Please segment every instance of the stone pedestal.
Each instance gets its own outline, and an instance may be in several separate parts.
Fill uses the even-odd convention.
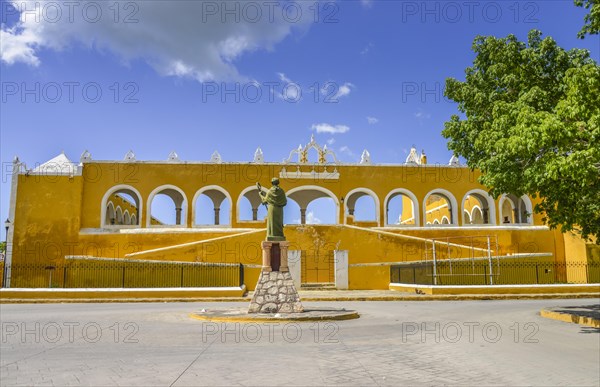
[[[262,241],[263,261],[261,273],[249,308],[248,313],[299,313],[304,311],[299,296],[288,268],[288,254],[289,242],[281,241],[277,242],[273,241]]]

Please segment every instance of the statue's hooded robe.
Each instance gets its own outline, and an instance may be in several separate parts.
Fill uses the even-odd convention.
[[[268,205],[267,224],[267,239],[274,237],[275,240],[285,240],[283,232],[283,208],[287,203],[287,199],[284,190],[274,184],[262,199],[263,203]]]

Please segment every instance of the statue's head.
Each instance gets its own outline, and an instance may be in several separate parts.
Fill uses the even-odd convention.
[[[271,185],[278,186],[279,184],[279,179],[277,178],[272,178],[271,183],[273,184]]]

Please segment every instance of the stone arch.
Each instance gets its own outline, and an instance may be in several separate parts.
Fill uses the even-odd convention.
[[[147,214],[146,219],[147,227],[156,227],[156,225],[152,225],[152,202],[157,195],[165,195],[172,199],[175,206],[175,225],[159,225],[162,226],[172,226],[187,227],[187,209],[188,207],[186,195],[179,187],[167,184],[168,185],[163,185],[156,188],[150,193],[147,202]]]
[[[450,222],[447,216],[443,216],[442,219],[441,224],[450,224]]]
[[[233,223],[233,213],[234,211],[232,198],[228,191],[222,187],[217,185],[211,185],[200,188],[195,194],[192,203],[192,212],[193,226],[208,226],[197,223],[196,208],[197,202],[201,194],[202,195],[206,195],[212,202],[214,206],[214,220],[213,224],[217,226],[221,225],[221,219],[220,212],[223,201],[227,199],[229,203],[229,222],[227,226],[231,227]]]
[[[427,218],[427,201],[432,195],[436,195],[441,197],[445,199],[449,207],[450,221],[450,225],[458,225],[458,207],[457,202],[453,194],[446,190],[441,188],[437,188],[429,192],[425,197],[422,204],[424,217]]]
[[[395,197],[399,195],[403,195],[407,197],[412,203],[412,217],[414,220],[414,226],[420,226],[421,224],[419,209],[418,201],[415,195],[409,190],[401,188],[397,188],[389,192],[386,196],[384,200],[384,226],[389,225],[388,220],[389,204],[391,200]]]
[[[118,225],[123,225],[123,212],[120,206],[117,206],[115,210],[115,224]]]
[[[131,218],[130,214],[128,210],[125,210],[124,214],[123,215],[123,224],[126,225],[131,225]]]
[[[463,224],[470,224],[471,222],[471,215],[468,211],[464,210],[463,211]]]
[[[480,225],[485,224],[484,221],[484,217],[482,209],[477,205],[474,205],[471,211],[471,224]]]
[[[348,216],[353,216],[354,214],[356,203],[361,197],[368,196],[372,198],[374,202],[375,208],[375,220],[379,226],[380,224],[380,202],[378,197],[376,193],[368,188],[360,187],[361,188],[356,188],[347,193],[344,198],[344,212],[347,208],[348,214],[344,213],[344,224],[348,224],[347,223]]]
[[[258,214],[262,201],[258,192],[258,188],[255,186],[251,186],[246,188],[242,191],[238,197],[236,205],[236,209],[237,219],[238,222],[255,221],[262,222],[265,218],[258,220]],[[241,206],[244,199],[248,200],[251,206],[252,214],[252,220],[245,219],[241,219],[242,215]],[[266,193],[268,190],[262,186],[262,191]]]
[[[338,224],[340,217],[340,202],[336,195],[331,191],[323,187],[312,185],[305,185],[303,186],[295,187],[286,192],[287,197],[297,203],[300,208],[300,224],[306,224],[306,210],[309,204],[315,200],[321,198],[330,198],[333,200],[335,207],[335,219],[333,224]]]
[[[112,201],[111,202],[110,200],[106,206],[105,218],[108,223],[112,225],[116,224],[115,210],[114,205]]]
[[[136,226],[140,224],[139,219],[140,221],[139,214],[142,214],[143,207],[143,203],[141,199],[141,195],[138,190],[133,187],[129,185],[117,185],[110,188],[104,195],[101,202],[101,209],[100,218],[101,220],[100,227],[110,226],[110,224],[107,224],[106,211],[106,207],[110,197],[117,194],[121,193],[126,194],[132,197],[135,203],[136,212],[136,223],[132,225]]]
[[[461,207],[463,211],[469,211],[466,207],[467,198],[472,197],[480,204],[477,206],[481,212],[482,218],[482,223],[476,223],[479,224],[496,225],[496,212],[494,199],[485,191],[480,189],[474,189],[469,191],[464,195],[462,200]],[[470,223],[475,224],[473,218],[473,211],[471,211],[470,218]]]

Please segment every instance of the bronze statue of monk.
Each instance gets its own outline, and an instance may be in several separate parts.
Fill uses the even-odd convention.
[[[257,182],[257,187],[261,196],[262,203],[266,205],[268,209],[267,218],[267,241],[286,241],[283,231],[283,208],[287,203],[287,199],[284,190],[279,187],[279,179],[274,178],[271,181],[273,186],[266,193],[262,191],[260,184]]]

